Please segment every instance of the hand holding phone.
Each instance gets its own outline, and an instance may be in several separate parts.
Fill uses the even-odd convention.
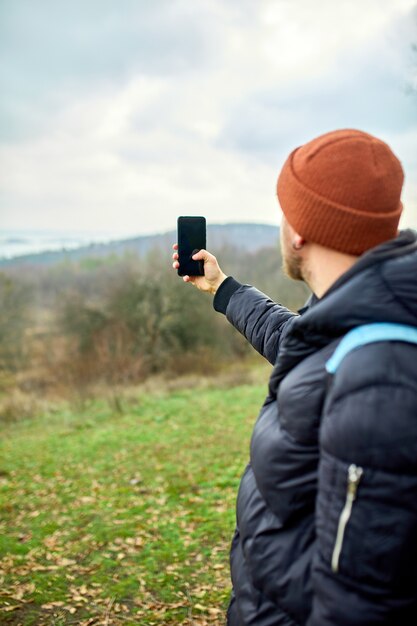
[[[179,243],[173,245],[174,253],[172,256],[173,260],[173,267],[178,270],[178,274],[183,277],[184,282],[190,282],[200,290],[209,293],[215,294],[219,286],[227,277],[222,271],[219,266],[216,257],[210,253],[205,248],[205,218],[191,218],[192,219],[204,220],[204,224],[200,221],[198,228],[200,229],[199,233],[200,239],[196,236],[196,232],[184,242],[188,244],[189,255],[184,252],[184,245],[181,250],[180,241],[184,241],[183,237],[185,238],[184,231],[188,226],[182,221],[189,218],[180,217],[178,220],[178,237]],[[186,273],[189,262],[197,263],[197,269],[201,274],[195,274],[196,269],[195,265],[191,265],[191,273]],[[204,243],[204,246],[197,245],[193,245]],[[199,251],[193,254],[199,247]],[[184,257],[184,265],[181,264]]]

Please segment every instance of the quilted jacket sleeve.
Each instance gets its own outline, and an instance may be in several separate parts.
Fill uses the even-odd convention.
[[[326,401],[322,419],[320,443],[321,455],[316,506],[316,528],[317,542],[312,571],[313,593],[313,609],[307,626],[357,626],[396,625],[409,626],[416,623],[417,599],[417,348],[411,345],[385,342],[362,348],[347,355],[334,377]]]
[[[216,310],[225,314],[228,320],[238,331],[242,333],[255,349],[271,363],[274,364],[276,360],[280,342],[283,336],[288,331],[292,321],[299,316],[283,306],[274,302],[266,295],[250,285],[244,285],[229,276],[222,284],[217,292],[213,303]]]

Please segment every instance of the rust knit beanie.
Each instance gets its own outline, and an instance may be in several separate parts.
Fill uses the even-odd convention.
[[[287,159],[278,178],[277,193],[282,210],[289,224],[306,240],[349,254],[358,255],[375,246],[396,236],[398,224],[402,209],[400,198],[404,175],[400,162],[386,143],[362,131],[346,129],[327,133],[294,150]]]

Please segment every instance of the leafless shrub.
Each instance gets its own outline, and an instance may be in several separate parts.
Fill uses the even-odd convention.
[[[140,385],[151,377],[165,388],[183,384],[178,379],[204,378],[213,381],[218,374],[217,386],[224,380],[227,387],[249,381],[250,375],[244,365],[254,352],[240,334],[232,328],[225,318],[214,311],[208,297],[180,281],[171,268],[166,255],[154,250],[144,261],[134,256],[87,259],[77,263],[65,262],[54,266],[0,274],[0,394],[4,419],[12,420],[33,414],[44,397],[60,396],[71,400],[82,409],[96,393],[104,394],[113,411],[122,413],[126,406],[125,389]],[[225,271],[242,281],[251,283],[293,308],[300,307],[307,294],[303,286],[291,282],[282,275],[278,250],[268,249],[252,254],[228,247],[217,253]],[[1,378],[6,372],[13,376],[3,385]]]

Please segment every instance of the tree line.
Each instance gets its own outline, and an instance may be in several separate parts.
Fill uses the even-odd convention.
[[[108,388],[132,385],[142,382],[152,375],[212,374],[228,364],[247,359],[253,353],[249,345],[212,307],[209,296],[184,283],[171,268],[170,252],[155,249],[144,258],[131,254],[62,262],[52,266],[13,266],[0,273],[0,397],[4,399],[11,388],[20,392],[37,395],[60,394],[85,394],[95,386],[104,385]],[[252,284],[291,309],[299,309],[308,295],[304,285],[289,280],[282,274],[279,246],[249,254],[229,245],[215,252],[224,271],[242,282]]]

